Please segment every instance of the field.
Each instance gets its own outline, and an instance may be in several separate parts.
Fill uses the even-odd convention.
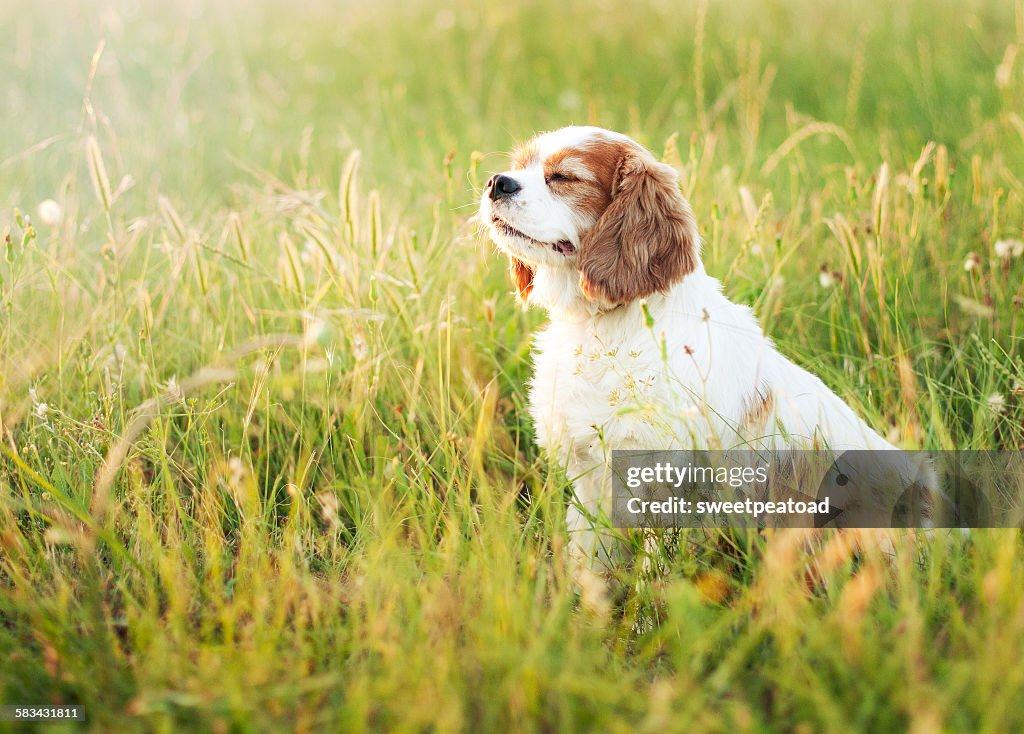
[[[596,583],[577,591],[562,559],[568,479],[536,451],[524,406],[531,334],[545,316],[516,306],[504,262],[471,222],[482,182],[507,166],[501,153],[537,131],[586,122],[625,131],[677,166],[704,235],[704,262],[734,300],[751,304],[784,353],[816,373],[892,441],[909,448],[1024,448],[1024,257],[1013,252],[1024,235],[1024,1],[976,0],[565,3],[281,2],[0,2],[0,249],[0,704],[82,704],[94,731],[826,731],[1022,731],[1024,723],[1024,543],[1012,529],[897,538],[894,560],[848,536],[824,535],[812,555],[800,533],[705,532],[688,536],[655,578],[632,584],[640,568],[622,568],[623,594]]]

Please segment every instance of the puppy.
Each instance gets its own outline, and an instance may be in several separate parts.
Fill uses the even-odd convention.
[[[764,334],[750,308],[728,301],[718,281],[704,271],[695,214],[679,190],[677,172],[625,135],[594,127],[569,127],[537,136],[514,153],[512,169],[489,179],[480,200],[480,220],[506,256],[519,298],[547,309],[551,322],[535,336],[535,373],[529,388],[529,407],[540,447],[559,460],[573,481],[577,501],[566,512],[571,554],[582,568],[609,567],[616,559],[614,535],[600,529],[611,502],[610,452],[614,449],[725,449],[755,445],[762,448],[894,449],[821,381],[783,356]],[[897,470],[911,477],[920,466]]]

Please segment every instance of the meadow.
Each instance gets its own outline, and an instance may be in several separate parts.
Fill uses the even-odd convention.
[[[1003,732],[1024,730],[1024,546],[1015,530],[895,535],[895,559],[847,534],[819,536],[811,553],[804,533],[693,532],[662,558],[662,572],[638,585],[639,566],[620,569],[626,592],[574,587],[563,559],[568,479],[535,449],[524,406],[531,334],[545,315],[516,306],[504,262],[471,221],[481,186],[516,142],[564,124],[597,124],[630,134],[677,167],[702,229],[705,263],[733,300],[751,304],[783,352],[818,375],[892,441],[909,448],[1024,448],[1024,260],[1014,244],[1024,239],[1024,2],[1017,0],[682,2],[327,2],[0,1],[0,382],[0,704],[84,704],[88,723],[48,725],[47,731],[824,731]]]

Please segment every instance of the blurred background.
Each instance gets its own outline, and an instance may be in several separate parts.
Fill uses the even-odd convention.
[[[906,2],[646,2],[625,4],[598,0],[557,4],[528,0],[512,3],[347,2],[259,0],[255,2],[86,2],[43,0],[0,5],[0,23],[6,39],[0,61],[0,87],[4,112],[0,201],[7,209],[21,200],[52,196],[89,120],[82,104],[87,95],[97,118],[98,134],[124,172],[132,172],[142,193],[161,186],[185,193],[200,191],[222,203],[239,160],[286,176],[307,166],[326,181],[339,176],[343,150],[362,149],[365,169],[403,204],[430,193],[447,152],[465,162],[472,151],[499,152],[536,132],[570,123],[593,123],[625,131],[658,149],[670,134],[679,133],[685,149],[692,134],[717,130],[719,153],[746,175],[807,120],[841,125],[845,138],[825,135],[812,145],[817,167],[907,151],[914,155],[931,139],[971,154],[998,145],[1010,169],[1021,164],[1020,131],[998,125],[999,114],[1017,112],[1020,71],[997,84],[997,70],[1024,23],[1013,0],[910,0]],[[49,141],[44,150],[19,157],[25,150]],[[90,61],[103,45],[90,82]]]

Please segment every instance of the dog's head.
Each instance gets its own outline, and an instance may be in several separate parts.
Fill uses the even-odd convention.
[[[514,152],[512,169],[489,179],[480,202],[481,221],[489,227],[492,239],[510,257],[511,271],[521,299],[530,295],[538,269],[550,269],[561,274],[579,275],[565,280],[585,298],[617,305],[667,290],[698,265],[699,251],[697,228],[691,208],[679,192],[675,169],[656,160],[646,149],[624,135],[593,127],[568,127],[538,136]]]

